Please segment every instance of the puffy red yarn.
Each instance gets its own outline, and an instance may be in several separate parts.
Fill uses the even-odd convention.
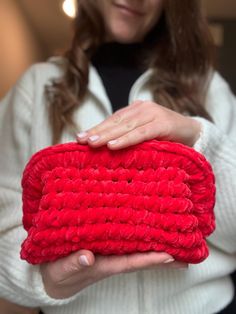
[[[213,209],[215,201],[215,193],[214,176],[210,165],[203,155],[188,147],[177,143],[151,140],[122,150],[112,151],[105,147],[94,149],[86,145],[71,143],[56,145],[42,150],[35,154],[28,163],[24,171],[22,180],[23,194],[23,224],[28,233],[26,240],[22,243],[21,257],[30,263],[36,264],[55,260],[79,249],[88,249],[103,255],[150,251],[165,251],[171,255],[177,260],[189,263],[198,263],[204,260],[208,255],[208,250],[205,238],[213,232],[215,225]]]

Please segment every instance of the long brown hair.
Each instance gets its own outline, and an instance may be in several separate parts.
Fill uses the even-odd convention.
[[[201,8],[201,0],[184,0],[178,1],[164,0],[164,10],[154,33],[157,39],[155,47],[149,55],[147,66],[153,68],[153,73],[150,79],[150,85],[156,102],[171,109],[184,114],[197,115],[212,120],[204,107],[204,102],[209,76],[213,67],[213,42],[210,35],[207,23]],[[65,54],[67,62],[65,74],[60,81],[54,81],[44,89],[50,105],[50,117],[53,134],[53,143],[57,143],[60,139],[62,131],[66,127],[73,132],[79,131],[73,119],[73,114],[83,100],[87,92],[89,63],[92,55],[104,40],[105,31],[103,21],[96,4],[96,0],[78,0],[78,13],[74,23],[75,30],[71,46]]]

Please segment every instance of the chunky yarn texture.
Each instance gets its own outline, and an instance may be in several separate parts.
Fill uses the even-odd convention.
[[[198,263],[204,260],[208,255],[208,249],[205,238],[212,233],[215,227],[214,213],[215,193],[214,176],[210,165],[203,155],[184,145],[177,143],[151,140],[122,150],[112,151],[105,147],[95,149],[88,146],[75,143],[60,144],[43,149],[34,155],[28,163],[24,171],[22,180],[23,194],[23,224],[28,233],[26,240],[22,243],[21,257],[30,263],[35,264],[52,261],[81,249],[87,249],[103,255],[153,251],[165,251],[171,255],[177,260],[189,263]]]

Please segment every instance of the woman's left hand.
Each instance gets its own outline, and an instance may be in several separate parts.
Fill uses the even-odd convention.
[[[87,143],[93,147],[98,147],[106,144],[111,149],[120,149],[152,139],[173,141],[182,143],[192,147],[199,137],[201,128],[201,126],[199,122],[191,118],[178,113],[150,101],[135,101],[134,103],[117,111],[102,122],[96,126],[84,132],[79,133],[77,138],[79,143],[83,144]]]

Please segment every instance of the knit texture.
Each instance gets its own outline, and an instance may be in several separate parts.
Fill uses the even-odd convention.
[[[206,100],[206,108],[213,118],[214,124],[204,119],[198,118],[203,128],[199,139],[193,148],[203,154],[212,165],[216,179],[216,204],[214,208],[216,219],[216,228],[213,234],[207,238],[210,253],[208,258],[199,264],[191,265],[186,269],[174,269],[170,267],[158,266],[151,269],[111,276],[88,287],[72,297],[65,299],[53,299],[47,295],[43,283],[39,265],[32,265],[19,258],[20,244],[26,237],[26,232],[21,225],[22,215],[21,204],[22,192],[20,181],[25,164],[34,153],[51,145],[52,129],[47,122],[48,106],[44,98],[44,88],[53,79],[60,79],[63,74],[61,61],[55,61],[35,65],[29,69],[19,83],[0,104],[0,208],[0,296],[13,302],[31,307],[40,306],[45,314],[75,314],[82,313],[86,314],[155,313],[163,314],[178,313],[184,314],[199,313],[205,314],[218,312],[232,300],[234,291],[229,275],[235,269],[236,235],[235,223],[236,219],[235,195],[236,189],[236,151],[235,147],[236,131],[236,100],[223,79],[215,72],[210,82]],[[102,122],[112,111],[100,78],[94,69],[89,67],[90,74],[89,91],[84,102],[75,113],[75,120],[81,126],[81,130],[87,130]],[[138,99],[147,100],[152,99],[147,80],[152,72],[148,71],[133,85],[129,104]],[[61,143],[66,143],[74,141],[74,136],[66,128],[62,135]]]
[[[215,228],[213,210],[215,199],[214,177],[211,167],[204,157],[192,149],[180,144],[168,142],[158,142],[153,140],[127,149],[112,151],[105,147],[94,149],[88,146],[71,143],[53,146],[42,150],[33,156],[26,167],[22,180],[23,194],[23,224],[29,235],[22,245],[21,257],[34,264],[55,260],[79,249],[87,249],[103,255],[151,251],[165,251],[178,260],[190,263],[199,263],[208,256],[208,250],[205,239]]]

